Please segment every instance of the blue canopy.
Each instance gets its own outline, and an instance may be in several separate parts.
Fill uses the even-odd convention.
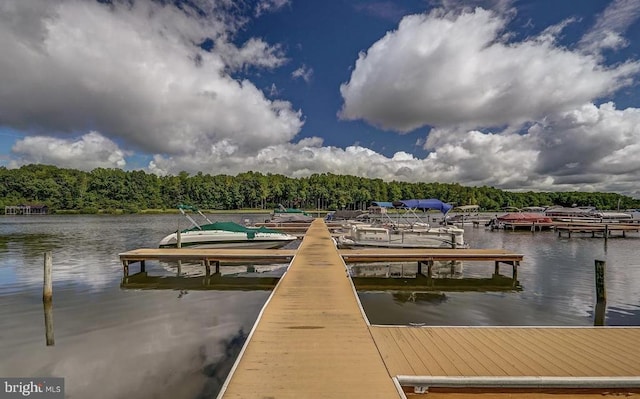
[[[425,210],[428,209],[433,209],[438,210],[444,214],[445,214],[454,207],[447,203],[445,203],[437,199],[414,199],[397,201],[403,206],[408,208]]]

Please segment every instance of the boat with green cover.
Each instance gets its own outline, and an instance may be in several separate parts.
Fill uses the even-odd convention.
[[[212,222],[200,211],[194,207],[181,205],[177,208],[192,222],[192,227],[180,231],[180,246],[196,248],[245,248],[268,249],[279,248],[297,239],[298,237],[264,227],[254,228],[227,221],[223,222]],[[159,248],[174,248],[178,246],[178,232],[174,232],[163,238],[159,244]],[[191,211],[197,213],[209,223],[198,224],[186,211]]]

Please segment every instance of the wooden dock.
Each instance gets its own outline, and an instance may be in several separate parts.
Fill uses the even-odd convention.
[[[571,328],[537,327],[421,327],[371,326],[362,310],[344,259],[367,261],[374,252],[364,254],[337,250],[324,223],[318,219],[311,227],[297,252],[286,252],[287,256],[295,254],[292,262],[263,308],[217,398],[401,398],[428,393],[427,398],[476,398],[478,393],[490,397],[567,397],[631,396],[640,392],[640,328],[580,327]],[[431,256],[453,257],[457,253],[456,259],[466,253],[469,260],[486,260],[501,255],[504,261],[517,263],[523,259],[519,254],[460,250],[444,250],[436,255],[431,249]],[[240,255],[214,249],[213,253],[190,255],[193,259],[214,261],[242,259]],[[122,262],[150,259],[142,255],[166,258],[151,251],[136,255],[121,253]],[[427,253],[395,254],[391,251],[386,255],[394,259],[403,255],[414,261]],[[169,256],[174,259],[183,259],[179,251]],[[248,257],[264,258],[256,252]]]
[[[215,265],[215,273],[219,273],[220,263],[234,264],[257,263],[277,263],[282,262],[287,263],[292,260],[297,250],[272,249],[268,250],[262,249],[208,249],[186,248],[143,248],[120,253],[119,256],[123,266],[125,277],[129,272],[129,265],[135,263],[140,262],[140,272],[145,272],[145,261],[149,260],[168,261],[183,261],[202,262],[205,266],[207,274],[210,274],[210,264]]]
[[[434,249],[430,248],[418,249],[364,249],[360,250],[342,249],[337,251],[345,263],[390,262],[417,262],[419,267],[418,274],[422,274],[422,265],[426,265],[428,269],[426,276],[430,276],[430,267],[437,261],[493,261],[495,265],[495,274],[499,274],[499,264],[504,263],[512,266],[514,270],[514,278],[516,278],[518,266],[524,255],[504,250],[488,249]],[[142,248],[118,254],[127,276],[129,265],[137,262],[141,262],[141,271],[145,271],[144,261],[148,260],[171,261],[189,261],[202,262],[208,270],[210,264],[215,265],[217,274],[221,264],[264,263],[273,263],[290,262],[296,254],[296,250],[274,249],[208,249],[186,248]]]
[[[279,283],[261,313],[239,357],[221,391],[219,398],[400,398],[401,394],[388,373],[369,330],[347,271],[323,221],[317,220],[309,229],[289,269]]]
[[[581,233],[585,233],[589,234],[593,237],[600,236],[606,238],[604,239],[611,237],[613,232],[620,233],[622,237],[626,237],[626,232],[640,232],[640,224],[629,224],[613,223],[609,224],[593,223],[559,223],[554,227],[560,238],[565,233],[570,238],[572,234]]]

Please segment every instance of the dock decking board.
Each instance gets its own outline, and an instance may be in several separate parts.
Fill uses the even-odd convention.
[[[637,344],[640,334],[640,328],[594,328],[492,327],[390,327],[372,326],[371,330],[383,359],[392,358],[396,361],[387,363],[390,375],[413,375],[434,376],[433,371],[419,364],[438,364],[450,376],[482,376],[494,377],[506,376],[563,377],[629,377],[640,376],[640,348]],[[396,350],[420,356],[421,362],[412,362],[405,357],[406,364],[400,361],[404,357],[397,355]],[[464,371],[456,367],[457,359],[463,359],[470,368]],[[488,360],[480,365],[479,358]],[[438,347],[438,351],[429,349]]]
[[[311,226],[290,267],[271,297],[242,356],[239,360],[222,397],[227,398],[391,398],[400,396],[387,371],[362,315],[344,264],[335,247],[323,222],[317,221]]]

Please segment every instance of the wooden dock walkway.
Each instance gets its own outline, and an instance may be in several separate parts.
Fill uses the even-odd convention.
[[[369,330],[344,264],[323,222],[319,219],[310,228],[285,276],[280,281],[261,313],[227,381],[224,385],[219,398],[402,398],[387,371]]]
[[[430,248],[418,249],[389,249],[379,248],[358,250],[352,249],[343,249],[336,251],[343,259],[345,263],[389,262],[417,262],[419,266],[418,274],[422,274],[422,263],[428,267],[437,261],[493,261],[495,265],[495,274],[499,274],[499,263],[505,263],[513,267],[516,278],[519,262],[523,260],[523,255],[504,250],[494,249],[434,249]],[[214,264],[218,274],[221,262],[230,264],[247,263],[267,263],[290,262],[296,254],[296,250],[279,249],[208,249],[186,248],[142,248],[118,254],[127,276],[129,264],[141,262],[141,271],[145,271],[144,261],[149,260],[172,261],[194,261],[204,263],[208,270],[210,264]]]

